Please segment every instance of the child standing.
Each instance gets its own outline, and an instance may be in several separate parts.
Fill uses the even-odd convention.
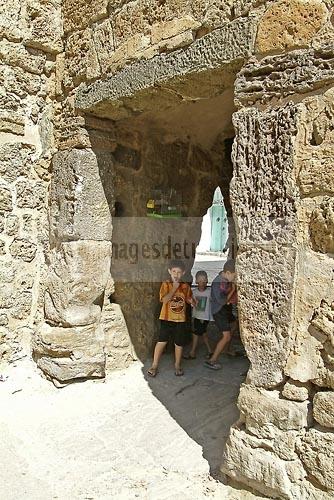
[[[170,338],[174,336],[175,352],[175,376],[182,376],[184,373],[181,364],[183,347],[187,342],[186,317],[186,304],[194,305],[190,285],[181,281],[185,271],[184,263],[180,261],[173,261],[168,265],[169,280],[162,283],[160,289],[160,302],[162,302],[161,312],[159,317],[160,321],[160,332],[158,341],[155,347],[153,362],[151,367],[147,372],[149,376],[155,377],[158,371],[158,367],[161,356]]]
[[[217,362],[219,356],[231,339],[231,324],[234,320],[232,313],[232,305],[230,302],[236,292],[231,286],[231,283],[234,283],[236,275],[235,270],[235,261],[231,259],[225,262],[222,272],[213,280],[211,288],[211,300],[212,312],[216,325],[220,332],[222,337],[217,344],[213,354],[209,360],[205,362],[205,366],[218,371],[222,366]]]
[[[197,272],[195,277],[197,288],[193,290],[193,296],[195,305],[192,311],[192,316],[194,321],[193,324],[192,345],[191,350],[188,355],[182,356],[186,359],[196,359],[196,353],[199,337],[201,337],[207,348],[207,354],[210,359],[212,353],[208,338],[207,331],[208,324],[211,319],[210,289],[208,287],[207,289],[208,279],[207,273],[203,270]]]

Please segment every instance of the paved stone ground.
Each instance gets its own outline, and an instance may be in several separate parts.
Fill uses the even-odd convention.
[[[218,478],[222,447],[230,426],[237,417],[235,401],[248,362],[245,358],[223,359],[224,367],[219,373],[203,368],[203,351],[196,361],[184,361],[185,377],[175,377],[170,353],[163,356],[159,375],[154,379],[146,379],[146,367],[136,361],[127,371],[114,372],[105,383],[96,381],[73,384],[59,390],[40,376],[32,362],[22,361],[16,369],[3,374],[5,381],[0,383],[1,416],[0,500],[99,499],[120,499],[177,500],[210,498],[223,499],[252,499],[257,498],[250,493],[233,489],[210,476],[209,469]]]

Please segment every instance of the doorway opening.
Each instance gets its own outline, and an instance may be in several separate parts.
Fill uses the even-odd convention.
[[[235,249],[222,252],[227,244],[228,222],[233,220],[229,194],[229,188],[233,173],[231,154],[234,132],[231,118],[234,110],[232,86],[220,94],[209,98],[186,100],[174,107],[169,100],[160,102],[157,90],[154,95],[153,109],[110,123],[109,137],[105,118],[99,132],[94,128],[89,129],[91,143],[98,160],[102,180],[113,216],[113,257],[111,271],[115,281],[111,300],[121,308],[127,330],[137,357],[144,363],[143,372],[145,376],[150,365],[152,353],[159,331],[159,290],[161,281],[166,280],[168,263],[173,257],[183,260],[190,280],[201,235],[203,218],[215,199],[218,207],[223,199],[222,219],[216,221],[211,245],[214,251],[218,246],[222,264],[227,257],[235,257]],[[162,355],[158,378],[146,378],[152,391],[179,424],[203,449],[203,456],[207,459],[213,476],[222,480],[220,469],[223,448],[231,425],[238,419],[239,413],[235,403],[248,366],[246,357],[234,357],[222,354],[224,368],[217,373],[204,368],[205,355],[200,348],[196,360],[184,360],[185,377],[174,377],[172,353]],[[178,217],[166,217],[166,213],[159,212],[165,193],[177,193]],[[216,342],[218,333],[212,325],[212,342]],[[154,249],[159,250],[159,258],[153,256]],[[164,202],[167,208],[175,204]],[[218,234],[224,228],[224,235]]]

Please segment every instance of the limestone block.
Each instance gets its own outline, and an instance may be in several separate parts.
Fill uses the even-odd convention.
[[[66,87],[72,87],[77,85],[84,80],[98,77],[100,73],[100,69],[97,52],[94,42],[92,30],[88,28],[83,31],[76,31],[67,38],[65,49],[65,69],[64,80],[63,82]]]
[[[317,479],[322,486],[331,490],[334,490],[334,478],[332,472],[334,469],[334,433],[320,429],[311,429],[304,437],[300,439],[297,445],[297,450],[300,457],[310,475]]]
[[[104,377],[105,373],[105,356],[103,351],[104,341],[104,335],[102,329],[95,325],[81,326],[70,328],[53,327],[45,323],[41,327],[34,340],[33,347],[34,355],[38,365],[48,377],[64,384],[71,380],[78,378],[100,377]]]
[[[279,391],[267,391],[258,389],[248,385],[243,385],[238,399],[238,407],[246,419],[246,428],[249,416],[258,426],[271,424],[283,431],[298,430],[300,431],[308,426],[308,406],[306,401],[302,403],[279,399]]]
[[[304,100],[300,107],[301,112],[299,118],[299,123],[296,146],[298,174],[298,181],[302,195],[305,196],[334,195],[334,174],[331,165],[331,159],[334,153],[334,136],[333,125],[334,117],[333,108],[334,90],[330,89],[322,95],[313,96]]]
[[[273,3],[266,11],[259,23],[256,44],[257,51],[261,52],[265,52],[277,50],[283,50],[294,47],[303,46],[307,46],[312,39],[326,21],[328,12],[324,2],[317,0],[281,0]]]
[[[271,451],[274,454],[283,460],[294,460],[298,458],[295,450],[296,446],[296,441],[301,432],[293,430],[284,431],[280,430],[270,422],[265,423],[254,421],[251,416],[247,416],[247,424],[246,428],[247,432],[252,434],[252,439],[255,444],[257,441],[257,446]],[[243,421],[244,416],[242,416]]]
[[[10,246],[10,252],[12,257],[23,260],[25,262],[30,262],[34,259],[36,254],[37,248],[36,244],[27,238],[16,238]]]
[[[10,236],[13,236],[18,234],[19,226],[19,220],[17,216],[13,214],[9,214],[6,218],[6,234]]]
[[[102,310],[101,321],[101,327],[104,331],[105,339],[106,367],[107,372],[117,369],[127,368],[136,358],[125,320],[121,309],[119,305],[114,303],[109,303],[107,296]]]
[[[74,362],[68,358],[41,357],[37,362],[37,366],[54,382],[56,386],[62,386],[76,379],[99,378],[105,378],[105,356],[102,354],[91,358],[83,358]]]
[[[238,242],[239,246],[247,244],[253,246],[257,242],[270,248],[278,244],[285,244],[290,245],[296,239],[296,202],[298,195],[294,177],[294,137],[297,131],[296,124],[297,107],[292,104],[288,104],[284,107],[262,112],[256,109],[249,109],[233,114],[233,121],[236,131],[236,137],[233,145],[232,158],[234,166],[234,174],[230,186],[231,200],[234,212],[234,217],[238,230]]]
[[[8,187],[4,185],[0,185],[0,211],[7,211],[7,212],[12,210],[12,195],[11,191]]]
[[[93,28],[92,35],[95,49],[101,70],[102,74],[108,72],[110,65],[110,58],[115,49],[112,26],[109,19],[97,24]]]
[[[324,298],[326,298],[334,300],[334,290],[332,284],[332,270],[333,266],[331,257],[319,254],[309,250],[304,250],[299,253],[298,260],[298,270],[295,284],[296,288],[295,297],[295,314],[292,329],[296,333],[293,347],[289,355],[285,369],[285,374],[296,380],[304,382],[317,378],[320,371],[324,365],[322,357],[323,345],[321,336],[315,334],[314,329],[310,329],[310,323],[315,311]],[[324,336],[324,341],[328,338]]]
[[[182,33],[190,30],[194,30],[198,29],[202,25],[199,21],[188,15],[183,17],[178,18],[174,18],[173,20],[162,23],[157,23],[152,25],[151,32],[151,38],[152,44],[157,44],[163,40],[174,37]]]
[[[325,197],[318,208],[314,209],[310,224],[310,234],[314,250],[326,253],[334,253],[334,198]]]
[[[32,292],[29,290],[25,290],[17,292],[15,296],[11,310],[11,316],[16,319],[24,319],[28,318],[31,312],[32,304]]]
[[[108,0],[93,0],[89,2],[85,0],[65,0],[62,6],[62,10],[64,21],[64,30],[66,34],[71,31],[83,29],[96,21],[108,17]]]
[[[300,483],[306,475],[306,474],[299,459],[288,461],[281,460],[270,451],[258,447],[259,443],[257,439],[248,434],[243,430],[236,427],[232,427],[228,441],[227,441],[222,470],[230,477],[240,482],[244,483],[271,498],[288,498],[286,499],[298,498],[296,484]]]
[[[95,325],[78,326],[66,328],[60,327],[54,327],[44,323],[38,332],[33,350],[41,355],[49,355],[55,357],[73,357],[79,359],[80,355],[91,356],[97,355],[103,351],[104,341],[103,331]]]
[[[14,298],[14,290],[12,286],[5,286],[7,287],[2,286],[0,290],[0,309],[9,309],[12,307]]]
[[[16,183],[17,199],[17,206],[21,208],[35,208],[40,209],[44,206],[47,199],[47,187],[44,182],[40,182],[25,180],[21,180]]]
[[[98,81],[89,85],[83,85],[76,93],[76,107],[81,110],[88,111],[97,107],[101,110],[105,104],[110,109],[113,102],[116,107],[121,106],[119,101],[127,97],[132,97],[138,92],[166,82],[176,77],[193,73],[199,74],[203,71],[219,67],[242,57],[247,57],[252,49],[256,26],[253,18],[245,18],[228,23],[222,27],[218,28],[204,37],[194,41],[189,48],[183,51],[175,51],[170,54],[148,60],[142,60],[127,67],[115,75],[103,81]]]
[[[24,117],[21,112],[9,111],[0,111],[0,132],[6,132],[11,133],[17,135],[24,135],[25,125],[25,121]]]
[[[158,46],[160,52],[166,51],[166,52],[190,45],[193,41],[194,40],[194,36],[192,30],[188,30],[188,31],[182,33],[171,38],[166,39],[161,41]]]
[[[35,0],[27,0],[26,5],[26,20],[28,28],[24,41],[25,45],[55,54],[61,52],[63,47],[62,40],[62,35],[61,2],[60,0],[49,0],[42,2]]]
[[[264,104],[273,99],[281,99],[294,94],[303,94],[316,90],[321,86],[325,87],[334,81],[334,57],[333,46],[329,45],[316,49],[309,49],[297,50],[282,54],[264,57],[259,60],[252,58],[243,67],[237,77],[235,85],[235,102],[237,106],[249,106],[255,104],[256,102]]]
[[[34,149],[30,146],[25,144],[19,143],[7,143],[0,146],[0,156],[1,160],[0,167],[0,174],[3,179],[9,182],[16,181],[17,177],[24,176],[28,176],[30,167],[31,157]]]
[[[4,313],[1,313],[0,316],[0,326],[7,326],[8,324],[8,315]]]
[[[0,39],[6,38],[11,41],[18,41],[22,36],[22,31],[23,27],[20,21],[21,5],[21,0],[12,0],[9,2],[6,0],[1,0],[0,3],[1,16],[0,17]]]
[[[95,323],[99,320],[106,285],[110,275],[111,242],[78,241],[78,242],[63,243],[58,250],[54,249],[50,255],[50,262],[45,298],[45,314],[47,319],[55,324],[60,324],[66,326],[84,325]]]
[[[23,45],[17,44],[4,40],[0,42],[0,61],[11,66],[17,66],[21,68],[25,71],[29,73],[33,73],[38,75],[42,74],[46,60],[46,55],[37,54],[31,54],[28,50],[23,47]]]
[[[136,34],[127,40],[126,47],[126,58],[140,58],[143,56],[148,57],[148,50],[153,49],[150,45],[150,37],[146,35],[140,34]],[[121,62],[124,63],[124,61]]]
[[[289,379],[285,384],[282,393],[283,397],[290,400],[303,402],[308,400],[311,389],[311,385],[308,383],[303,383],[293,379]]]
[[[84,150],[75,149],[56,153],[53,159],[53,176],[51,184],[51,204],[50,223],[51,241],[63,241],[77,239],[106,240],[110,241],[112,227],[109,207],[100,178],[99,166],[95,154],[90,150]]]
[[[326,391],[324,392],[318,392],[315,396],[313,400],[313,412],[315,420],[321,425],[325,427],[329,427],[334,428],[334,391]]]
[[[283,370],[288,354],[289,337],[291,336],[291,319],[293,307],[293,295],[294,291],[293,284],[295,269],[295,254],[293,250],[286,249],[275,252],[255,248],[239,253],[237,261],[238,271],[238,294],[240,307],[239,312],[242,339],[249,358],[251,362],[251,368],[249,374],[250,380],[256,385],[266,387],[273,387],[284,380]]]
[[[28,73],[24,70],[18,67],[13,67],[2,65],[0,67],[0,81],[2,88],[7,92],[7,96],[10,93],[20,98],[24,98],[28,95],[34,95],[34,96],[40,92],[43,86],[43,81],[41,76]]]

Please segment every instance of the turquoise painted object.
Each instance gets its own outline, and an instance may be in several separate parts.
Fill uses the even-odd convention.
[[[228,235],[228,226],[227,215],[221,191],[219,187],[217,187],[214,194],[212,207],[210,208],[211,228],[211,238],[210,251],[217,252],[222,252],[225,247],[227,241]]]

